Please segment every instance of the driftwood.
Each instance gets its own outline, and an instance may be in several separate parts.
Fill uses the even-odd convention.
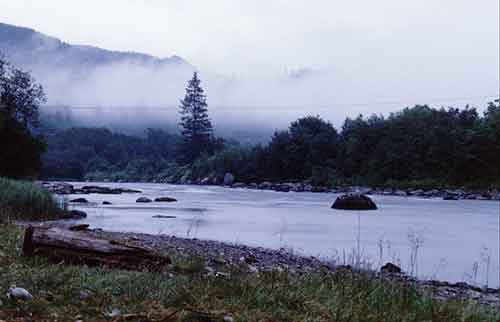
[[[126,269],[152,269],[157,270],[172,262],[168,257],[162,256],[149,249],[117,241],[94,238],[82,232],[59,228],[49,228],[35,227],[30,227],[26,228],[23,247],[23,254],[26,256],[43,256],[57,262],[65,262],[73,264],[102,265]]]

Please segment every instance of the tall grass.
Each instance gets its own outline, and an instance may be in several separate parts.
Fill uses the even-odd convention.
[[[0,221],[8,222],[14,220],[40,220],[57,218],[60,214],[64,207],[56,200],[52,194],[42,188],[31,182],[14,180],[0,177]]]

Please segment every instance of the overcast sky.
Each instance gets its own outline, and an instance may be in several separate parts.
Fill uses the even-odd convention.
[[[309,68],[336,75],[336,80],[345,81],[350,88],[349,94],[339,101],[357,102],[397,100],[412,103],[453,103],[464,96],[470,102],[480,104],[485,100],[475,98],[499,94],[499,0],[349,0],[244,0],[71,0],[0,0],[0,21],[29,27],[72,43],[94,45],[110,49],[140,51],[162,57],[177,54],[202,70],[240,77],[260,77],[278,74],[286,69]],[[356,92],[365,94],[356,99]]]

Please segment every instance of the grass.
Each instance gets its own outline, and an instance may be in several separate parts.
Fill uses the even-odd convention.
[[[338,322],[373,321],[397,322],[406,321],[500,321],[500,314],[467,302],[440,302],[420,294],[412,288],[392,282],[382,281],[372,276],[348,272],[328,273],[313,273],[300,276],[291,275],[286,272],[270,272],[257,274],[248,274],[235,267],[226,267],[225,271],[231,273],[229,277],[206,276],[201,273],[203,266],[199,260],[173,259],[174,263],[168,272],[136,272],[49,263],[40,258],[25,258],[20,255],[22,243],[22,231],[16,227],[0,225],[0,302],[0,320],[12,322],[23,321],[129,321],[157,322],[162,321],[223,321],[224,316],[230,315],[237,321],[334,321]],[[11,285],[25,288],[33,294],[34,300],[30,302],[12,302],[3,295]],[[105,315],[115,309],[119,309],[123,315],[111,319]],[[82,290],[92,294],[88,300],[80,300],[79,294]]]
[[[0,221],[8,222],[14,220],[41,220],[57,218],[63,209],[59,202],[47,191],[29,181],[20,181],[8,179],[0,177]]]

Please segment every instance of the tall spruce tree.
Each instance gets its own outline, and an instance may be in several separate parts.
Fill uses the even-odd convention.
[[[182,127],[182,135],[183,139],[179,147],[180,157],[180,161],[187,163],[191,162],[210,147],[211,140],[213,129],[211,122],[208,116],[208,112],[206,98],[204,91],[200,85],[201,82],[196,71],[191,79],[188,83],[184,100],[182,98],[179,112],[181,116],[180,126]]]

